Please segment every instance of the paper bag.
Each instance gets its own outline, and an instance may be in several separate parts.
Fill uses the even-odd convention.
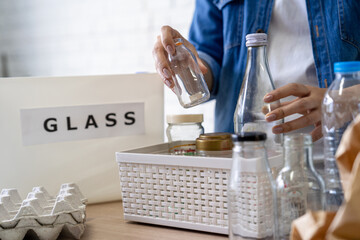
[[[343,188],[345,197],[345,202],[336,213],[332,212],[326,212],[322,211],[318,212],[309,212],[303,216],[294,221],[292,225],[291,239],[301,240],[320,239],[360,239],[360,114],[357,117],[344,133],[342,140],[338,148],[336,156],[341,179],[343,184]]]

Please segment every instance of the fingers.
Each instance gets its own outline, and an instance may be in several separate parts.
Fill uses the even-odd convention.
[[[278,100],[285,97],[292,96],[302,97],[306,96],[310,94],[310,91],[305,85],[301,84],[293,83],[291,83],[276,89],[272,91],[264,96],[264,102],[269,103]]]
[[[194,46],[183,37],[178,31],[174,29],[169,26],[163,26],[161,29],[161,41],[164,48],[167,52],[167,53],[171,55],[175,54],[175,46],[174,39],[177,38],[181,38],[184,40],[184,44],[188,47],[195,56],[200,68],[201,72],[205,75],[208,70],[206,64],[201,60]]]
[[[303,113],[313,109],[317,107],[318,106],[317,102],[313,101],[312,102],[310,98],[305,97],[305,98],[296,99],[295,101],[292,101],[288,103],[282,104],[282,106],[274,110],[266,115],[265,118],[268,122],[281,119],[287,116],[297,113],[303,114]]]
[[[321,119],[321,111],[311,111],[310,113],[303,116],[297,119],[284,123],[280,125],[274,126],[272,130],[275,134],[285,133],[293,131],[319,122]]]
[[[181,34],[177,31],[169,26],[163,26],[161,29],[161,42],[164,48],[169,53],[167,54],[173,55],[175,52],[175,44],[173,39],[176,38],[183,38]]]
[[[262,113],[265,115],[274,110],[281,107],[283,105],[278,102],[274,102],[276,103],[267,104],[263,105],[262,108]]]
[[[172,78],[173,72],[171,71],[170,64],[168,58],[168,54],[175,54],[175,49],[174,38],[182,37],[180,33],[169,26],[163,26],[161,29],[161,35],[157,37],[153,50],[153,57],[155,61],[155,66],[156,70],[161,77],[165,85],[166,85],[173,90],[174,86],[174,82]]]
[[[160,36],[159,35],[153,49],[153,55],[155,62],[155,66],[156,70],[161,77],[165,85],[166,85],[170,88],[173,88],[174,84],[173,80],[172,79],[172,73],[170,67],[167,53],[163,47]]]
[[[153,55],[155,62],[155,66],[156,70],[162,78],[165,84],[174,91],[175,84],[173,78],[174,74],[170,67],[170,63],[169,60],[168,55],[174,55],[176,51],[175,48],[175,44],[174,39],[178,38],[182,38],[184,42],[184,46],[185,44],[195,56],[199,65],[201,71],[204,75],[207,71],[207,67],[199,57],[194,46],[189,42],[185,39],[183,37],[178,31],[174,29],[169,26],[163,26],[161,29],[161,35],[159,35],[153,49]]]

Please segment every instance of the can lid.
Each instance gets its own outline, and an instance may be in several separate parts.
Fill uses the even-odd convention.
[[[216,133],[211,133],[201,134],[196,140],[196,149],[202,151],[214,151],[231,150],[233,146],[230,133],[220,132]]]
[[[337,73],[355,72],[356,72],[360,71],[360,61],[349,61],[347,62],[335,62],[334,65],[334,72]]]
[[[178,123],[202,123],[203,121],[203,114],[183,114],[179,115],[167,115],[167,123],[175,124]]]
[[[266,140],[267,137],[266,133],[260,132],[244,132],[237,134],[233,134],[232,137],[233,142],[237,142],[252,141],[262,141]]]
[[[247,47],[256,46],[263,46],[267,45],[267,34],[265,33],[255,33],[251,34],[247,34],[246,37],[246,45]]]

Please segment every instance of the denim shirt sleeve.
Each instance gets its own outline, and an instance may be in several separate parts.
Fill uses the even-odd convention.
[[[220,73],[223,55],[223,28],[222,15],[220,10],[215,6],[211,0],[196,0],[196,6],[191,26],[189,34],[189,41],[194,45],[198,52],[200,58],[206,62],[210,66],[213,76],[213,85],[211,93],[212,100],[216,95],[218,91]]]

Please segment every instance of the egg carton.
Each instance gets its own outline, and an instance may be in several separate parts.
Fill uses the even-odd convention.
[[[73,183],[62,184],[57,197],[52,197],[44,187],[34,187],[23,201],[16,189],[3,189],[0,193],[0,240],[22,240],[26,236],[31,236],[32,238],[43,240],[56,240],[60,234],[76,239],[80,239],[85,229],[86,213],[85,214],[87,200],[82,194],[78,186]]]

